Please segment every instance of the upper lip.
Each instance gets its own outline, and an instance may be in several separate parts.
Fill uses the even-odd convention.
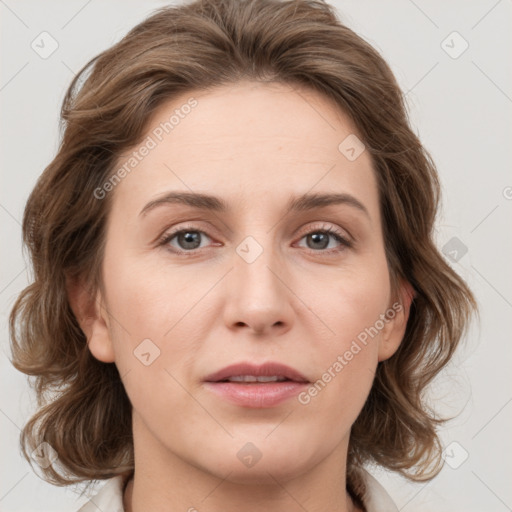
[[[230,365],[222,369],[207,376],[204,380],[207,382],[216,382],[224,380],[230,377],[251,375],[252,376],[280,376],[296,382],[309,382],[307,378],[298,371],[286,365],[276,362],[269,362],[259,365],[252,364],[247,362],[242,362]]]

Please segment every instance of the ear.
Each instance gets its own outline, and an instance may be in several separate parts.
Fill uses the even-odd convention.
[[[90,351],[95,358],[103,362],[108,363],[115,361],[115,356],[109,330],[109,325],[107,311],[104,306],[104,298],[99,290],[93,295],[83,279],[66,277],[66,287],[70,306],[79,324],[87,339],[87,343]]]
[[[403,339],[405,332],[410,311],[410,307],[415,294],[413,287],[408,281],[404,280],[400,282],[395,301],[390,304],[383,320],[385,324],[380,337],[378,355],[378,361],[380,362],[389,358],[395,353]]]

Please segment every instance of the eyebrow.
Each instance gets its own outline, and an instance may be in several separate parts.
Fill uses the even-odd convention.
[[[229,205],[223,199],[207,194],[188,192],[182,192],[172,191],[146,204],[139,214],[139,216],[144,216],[152,210],[162,205],[175,204],[180,204],[194,208],[205,210],[209,210],[220,213],[229,211]],[[308,194],[309,193],[296,197],[292,197],[288,203],[286,209],[286,213],[306,211],[318,208],[326,207],[332,205],[344,204],[355,208],[366,214],[370,218],[367,208],[355,197],[346,193],[320,193]]]

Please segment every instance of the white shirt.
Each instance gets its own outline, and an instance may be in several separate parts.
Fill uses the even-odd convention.
[[[95,495],[76,512],[98,512],[98,510],[105,512],[125,512],[123,506],[123,493],[124,481],[122,475],[109,479],[96,495]],[[369,473],[364,470],[363,474],[366,486],[366,494],[364,502],[367,512],[399,512],[393,501],[382,485]]]

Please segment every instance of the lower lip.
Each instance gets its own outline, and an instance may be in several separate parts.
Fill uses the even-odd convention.
[[[290,398],[300,393],[308,384],[294,381],[285,381],[281,382],[261,383],[210,382],[205,382],[206,388],[225,399],[237,405],[250,408],[262,408],[273,407]]]

